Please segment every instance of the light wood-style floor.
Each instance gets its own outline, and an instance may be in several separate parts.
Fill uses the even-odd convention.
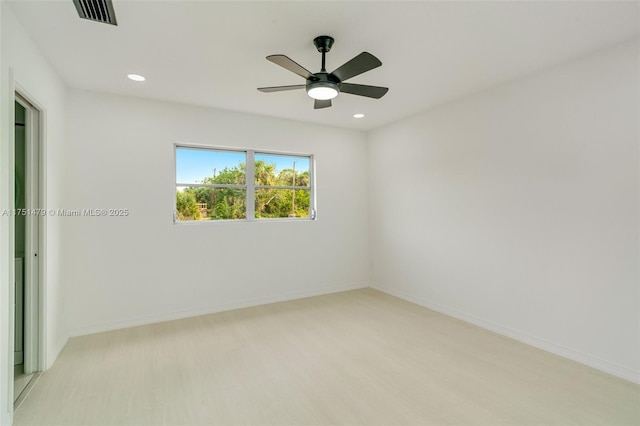
[[[237,424],[410,425],[599,425],[640,425],[640,386],[370,289],[364,289],[120,330],[71,339],[52,368],[44,373],[15,415],[15,425],[228,425]]]

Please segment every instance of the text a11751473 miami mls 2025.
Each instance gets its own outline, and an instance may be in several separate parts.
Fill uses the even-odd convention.
[[[128,208],[84,208],[80,209],[3,209],[0,214],[2,216],[39,216],[72,217],[125,217],[129,216],[130,212]]]

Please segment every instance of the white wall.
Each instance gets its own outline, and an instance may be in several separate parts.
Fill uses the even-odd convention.
[[[6,4],[2,1],[1,30],[1,124],[0,167],[1,171],[0,204],[2,210],[12,208],[13,196],[12,128],[14,89],[11,74],[15,84],[44,107],[46,116],[44,164],[46,171],[46,204],[58,204],[61,197],[61,175],[63,168],[65,129],[65,86],[31,40]],[[45,347],[45,362],[47,367],[51,365],[68,339],[63,313],[64,307],[62,285],[57,267],[60,257],[59,245],[61,240],[60,230],[56,221],[47,221],[45,232],[47,258],[45,266],[47,277],[44,297],[47,328]],[[6,263],[13,254],[13,242],[10,238],[12,222],[7,216],[0,218],[0,232],[2,236],[0,288],[0,311],[2,315],[0,337],[7,345],[2,344],[0,383],[3,424],[12,416],[13,404],[11,398],[12,388],[6,375],[11,368],[12,359],[6,359],[8,344],[12,338],[13,262]]]
[[[64,275],[67,282],[67,312],[72,335],[76,335],[262,303],[368,286],[369,278],[366,202],[366,150],[364,133],[296,122],[204,108],[73,90],[69,96],[67,167],[65,208],[129,208],[132,215],[125,218],[60,217],[64,224]],[[173,143],[239,147],[314,154],[317,165],[318,221],[172,224],[175,191]]]
[[[630,42],[517,82],[486,91],[374,131],[369,138],[370,237],[373,268],[372,286],[637,382],[640,378],[639,321],[639,114],[639,51],[637,42]]]

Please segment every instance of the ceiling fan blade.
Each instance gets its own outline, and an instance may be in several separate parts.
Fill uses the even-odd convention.
[[[320,100],[316,99],[314,102],[314,109],[320,109],[330,107],[332,106],[332,104],[331,100]]]
[[[341,83],[340,88],[340,92],[345,93],[368,97],[378,99],[385,95],[389,89],[385,87],[374,86],[355,84],[345,83]]]
[[[274,92],[285,91],[290,90],[301,89],[306,87],[306,85],[291,85],[287,86],[283,86],[267,87],[258,88],[259,91],[267,93]]]
[[[295,73],[306,79],[312,75],[309,71],[285,55],[271,55],[266,57],[266,59],[276,64],[281,66],[286,69]]]
[[[340,81],[344,81],[348,79],[380,66],[382,65],[381,61],[371,54],[367,52],[363,52],[352,59],[335,70],[334,70],[332,74],[340,79]]]

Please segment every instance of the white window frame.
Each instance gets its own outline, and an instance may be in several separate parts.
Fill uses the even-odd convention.
[[[317,219],[316,204],[315,175],[315,158],[313,154],[276,151],[257,149],[200,145],[175,143],[173,147],[174,167],[173,214],[173,221],[175,225],[209,223],[231,223],[297,221],[313,221]],[[177,149],[189,149],[205,151],[245,153],[245,185],[231,184],[204,184],[182,183],[177,181]],[[246,210],[244,219],[225,219],[180,221],[176,210],[177,198],[176,191],[178,187],[200,187],[245,189],[245,204]],[[309,159],[309,187],[255,185],[255,154],[276,155],[294,157],[304,157]],[[303,190],[309,189],[309,217],[265,218],[255,218],[255,190],[261,188]]]

